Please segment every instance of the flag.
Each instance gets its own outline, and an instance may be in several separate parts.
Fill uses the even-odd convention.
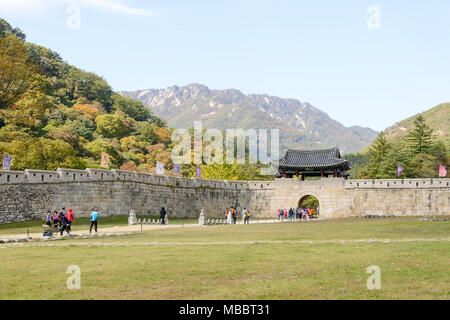
[[[181,168],[179,164],[175,163],[174,164],[174,173],[175,175],[179,175],[181,170]]]
[[[439,177],[445,177],[447,176],[447,172],[446,167],[441,164],[440,163],[439,170]]]
[[[109,155],[107,153],[103,152],[102,151],[101,158],[101,167],[103,167],[108,168],[109,166]]]
[[[11,160],[12,162],[12,156],[11,156],[7,154],[3,154],[3,169],[6,170],[10,170]]]
[[[197,178],[201,178],[201,177],[202,172],[200,166],[196,166],[196,176]]]
[[[403,167],[401,165],[397,165],[397,176],[400,177],[400,176],[403,172]]]
[[[162,174],[160,175],[164,174],[164,167],[163,163],[162,163],[158,161],[157,160],[156,169],[156,173],[158,174]]]

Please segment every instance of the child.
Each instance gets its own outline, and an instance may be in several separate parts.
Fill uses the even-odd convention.
[[[71,228],[71,224],[73,223],[74,219],[74,215],[72,209],[69,208],[69,210],[67,216],[67,225],[66,229],[69,234],[70,234]]]
[[[52,224],[52,214],[50,210],[47,212],[46,221],[46,225],[51,226]]]

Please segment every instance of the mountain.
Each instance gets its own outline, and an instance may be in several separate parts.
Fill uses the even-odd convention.
[[[190,84],[182,87],[175,86],[160,90],[156,89],[142,90],[131,92],[121,92],[121,94],[142,101],[144,105],[150,107],[154,114],[168,121],[169,126],[179,128],[188,128],[193,126],[194,120],[202,120],[204,128],[240,128],[244,129],[257,128],[271,129],[276,128],[280,129],[280,144],[282,148],[309,149],[325,148],[338,146],[343,153],[356,152],[370,144],[377,137],[377,132],[371,129],[357,126],[351,127],[345,127],[340,123],[332,119],[325,113],[305,102],[303,103],[294,99],[285,99],[264,94],[252,94],[246,95],[236,89],[212,90],[202,84]]]
[[[405,136],[410,129],[414,127],[414,120],[417,116],[422,115],[427,123],[434,131],[436,137],[445,141],[450,147],[450,103],[444,103],[432,108],[401,121],[386,129],[385,133],[389,140],[396,142]]]

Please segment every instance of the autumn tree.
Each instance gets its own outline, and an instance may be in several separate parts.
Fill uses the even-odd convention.
[[[38,69],[33,63],[28,54],[22,40],[13,35],[8,35],[4,37],[0,37],[0,109],[6,108],[19,100],[28,88],[34,76]]]
[[[127,131],[127,127],[120,117],[116,114],[107,114],[98,116],[95,120],[97,127],[97,132],[103,136],[108,138],[112,138],[116,137],[119,138],[125,135]]]

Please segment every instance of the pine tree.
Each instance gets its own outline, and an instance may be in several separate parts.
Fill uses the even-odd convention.
[[[413,154],[429,153],[432,147],[433,143],[433,130],[426,123],[424,118],[420,115],[414,120],[415,128],[411,130],[405,138],[409,152]]]
[[[381,173],[381,168],[382,164],[392,147],[385,135],[382,131],[369,149],[368,153],[369,165],[368,164],[370,178],[377,178]]]

